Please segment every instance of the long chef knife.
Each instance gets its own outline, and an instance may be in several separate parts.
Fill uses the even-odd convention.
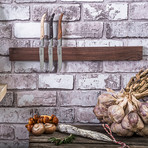
[[[55,15],[55,13],[53,13],[50,19],[50,25],[49,23],[50,27],[49,25],[50,32],[49,41],[48,51],[49,65],[49,71],[52,71],[53,69],[53,19]]]
[[[59,19],[58,26],[58,44],[57,48],[58,62],[58,70],[60,71],[62,67],[62,26],[61,22],[62,22],[63,13],[62,13]]]
[[[42,17],[41,22],[41,28],[40,41],[39,55],[40,59],[40,69],[43,70],[44,66],[44,23],[46,15],[45,13]]]

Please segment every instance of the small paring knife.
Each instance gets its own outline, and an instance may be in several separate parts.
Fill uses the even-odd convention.
[[[59,18],[58,27],[58,44],[57,48],[58,62],[58,71],[61,71],[62,65],[62,26],[61,22],[62,22],[63,13],[62,13]]]
[[[48,52],[49,66],[49,70],[50,72],[53,71],[54,68],[53,63],[53,21],[55,14],[56,13],[53,13],[50,19],[49,29],[50,29],[49,41]]]
[[[44,66],[44,23],[46,15],[45,13],[42,17],[41,22],[41,28],[40,41],[39,53],[40,61],[40,69],[43,70]]]

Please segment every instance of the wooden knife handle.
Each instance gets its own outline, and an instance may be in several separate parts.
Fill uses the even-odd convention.
[[[45,13],[42,17],[41,22],[41,30],[40,39],[43,39],[44,37],[44,23],[46,15]]]
[[[58,39],[62,38],[62,26],[61,22],[62,22],[63,13],[62,13],[59,18],[58,27]]]

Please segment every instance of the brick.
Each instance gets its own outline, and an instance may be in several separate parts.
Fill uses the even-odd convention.
[[[56,2],[56,0],[15,0],[16,3],[26,3],[24,2],[29,3],[42,2]]]
[[[20,140],[16,142],[15,143],[17,147],[18,148],[28,148],[29,146],[29,140]]]
[[[30,15],[29,12],[30,14],[29,9],[30,9],[29,6],[24,6],[10,5],[4,4],[0,6],[0,20],[29,20]]]
[[[103,33],[103,22],[71,22],[69,23],[64,23],[63,26],[63,38],[101,38]]]
[[[129,81],[131,77],[135,76],[137,74],[135,73],[125,73],[121,75],[121,88],[125,88]]]
[[[5,140],[10,139],[8,140],[13,140],[15,136],[14,133],[14,127],[11,125],[2,125],[4,124],[0,125],[0,132],[1,130],[0,135],[0,140]]]
[[[148,68],[148,66],[147,61],[143,60],[141,61],[129,61],[131,62],[127,61],[108,61],[104,62],[104,71],[107,72],[138,72],[142,69],[144,69]]]
[[[95,106],[97,102],[97,98],[100,93],[99,91],[62,91],[58,93],[58,99],[60,106],[75,106],[73,105],[78,106]]]
[[[16,142],[8,140],[4,140],[6,141],[1,141],[0,143],[0,147],[3,148],[14,148],[12,147],[18,148]],[[22,147],[21,146],[21,148],[22,148]]]
[[[110,3],[112,4],[108,4],[107,3],[106,10],[109,14],[108,15],[108,19],[111,20],[123,20],[128,19],[128,13],[127,15],[128,11],[128,4],[126,3]]]
[[[87,108],[76,108],[76,114],[75,112],[76,116],[75,114],[76,122],[85,123],[99,123],[99,120],[98,120],[93,112],[93,108],[89,108],[91,107]]]
[[[20,140],[28,140],[29,138],[29,133],[25,126],[25,124],[21,125],[22,124],[16,124],[14,125],[15,127],[15,137]]]
[[[12,0],[1,0],[0,3],[12,3]]]
[[[0,72],[11,72],[11,62],[9,61],[9,57],[4,57],[0,56]]]
[[[103,23],[101,22],[72,22],[68,23],[64,22],[62,26],[63,32],[63,38],[100,38],[102,37],[103,29]],[[14,33],[15,37],[20,38],[39,38],[40,36],[40,23],[35,23],[29,22],[31,23],[15,23],[14,26]],[[54,23],[54,37],[58,36],[57,35],[57,31],[56,29],[57,23]],[[48,30],[46,28],[48,28],[48,26],[46,22],[45,25],[45,36],[49,35],[48,34]]]
[[[25,125],[28,121],[28,117],[29,118],[33,116],[33,109],[27,108],[0,108],[0,115],[1,113],[0,119],[0,123],[25,123]]]
[[[12,32],[12,26],[9,24],[4,23],[0,23],[0,38],[11,38]]]
[[[39,88],[54,89],[73,89],[73,76],[71,75],[64,75],[50,74],[46,75],[48,74],[40,74],[39,77]]]
[[[130,6],[130,18],[135,20],[138,19],[138,20],[141,19],[148,19],[148,14],[147,13],[148,7],[148,3],[131,3]]]
[[[44,107],[40,108],[34,109],[34,114],[38,114],[37,113],[41,115],[49,115],[53,114],[57,116],[60,122],[68,123],[69,122],[74,122],[74,109],[72,108],[61,108],[63,107],[55,108],[51,107],[49,108],[50,107],[46,108],[48,107],[44,108],[46,107],[42,108]]]
[[[12,47],[30,47],[30,41],[26,40],[22,40],[8,39],[1,39],[0,42],[0,46],[1,44],[0,49],[0,54],[3,55],[8,55],[9,53],[9,48]]]
[[[9,74],[0,74],[0,82],[3,83],[7,83],[8,85],[8,89],[36,89],[36,75],[34,74],[27,75],[26,73],[26,75],[24,74],[20,75],[14,74],[7,75]]]
[[[147,31],[148,29],[148,23],[146,22],[110,22],[112,23],[107,23],[106,29],[107,27],[106,36],[108,38],[118,38],[133,37],[141,38],[144,37],[148,37]]]
[[[103,89],[107,88],[118,89],[120,88],[120,75],[118,74],[80,74],[82,75],[77,75],[76,83],[77,89]]]
[[[62,68],[61,72],[101,72],[102,70],[102,62],[90,62],[87,61],[83,62],[63,62]]]
[[[124,46],[143,46],[143,55],[148,55],[148,39],[129,39],[131,40],[127,39],[129,40],[124,40]]]
[[[47,91],[34,91],[30,92],[31,91],[27,92],[17,92],[17,104],[19,107],[28,106],[56,106],[56,92],[54,91],[51,92]]]
[[[60,0],[63,2],[103,2],[105,0]]]
[[[5,96],[1,102],[0,103],[0,107],[12,107],[14,104],[13,92],[7,92]]]
[[[30,23],[15,23],[14,26],[14,33],[15,37],[20,38],[39,38],[40,36],[40,23],[28,22]],[[47,33],[47,29],[45,29],[49,27],[48,26],[46,22],[45,24],[45,28],[44,26],[45,30],[45,35],[49,34]]]
[[[28,62],[24,61],[26,62],[15,62],[15,69],[14,69],[16,73],[24,73],[39,72],[47,72],[49,68],[48,69],[48,65],[49,64],[45,63],[44,68],[42,71],[40,68],[40,62],[32,61],[31,62],[27,61]]]
[[[127,11],[128,5],[125,3],[111,3],[106,5],[98,3],[85,3],[84,5],[83,3],[84,15],[84,20],[98,20],[102,19],[117,20],[122,20],[127,19]]]
[[[55,13],[54,20],[55,21],[56,19],[56,22],[59,18],[59,13],[60,15],[63,11],[64,13],[64,15],[62,19],[64,21],[76,21],[80,20],[80,5],[78,4],[51,4],[49,5],[34,5],[33,8],[33,16],[32,16],[34,21],[40,21],[42,16],[44,13],[48,13],[48,16],[46,17],[50,18],[53,13]]]
[[[107,39],[109,40],[101,40],[103,39],[98,40],[94,40],[86,39],[87,40],[83,39],[85,40],[77,40],[77,46],[80,47],[106,47],[110,46],[108,47],[117,46],[123,46],[123,41],[113,40]]]

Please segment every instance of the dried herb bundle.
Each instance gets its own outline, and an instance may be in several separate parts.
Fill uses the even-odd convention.
[[[75,138],[75,136],[71,134],[69,136],[63,139],[59,138],[57,138],[53,137],[49,139],[49,142],[54,143],[56,144],[54,145],[58,145],[56,146],[63,144],[65,144],[72,143]]]

